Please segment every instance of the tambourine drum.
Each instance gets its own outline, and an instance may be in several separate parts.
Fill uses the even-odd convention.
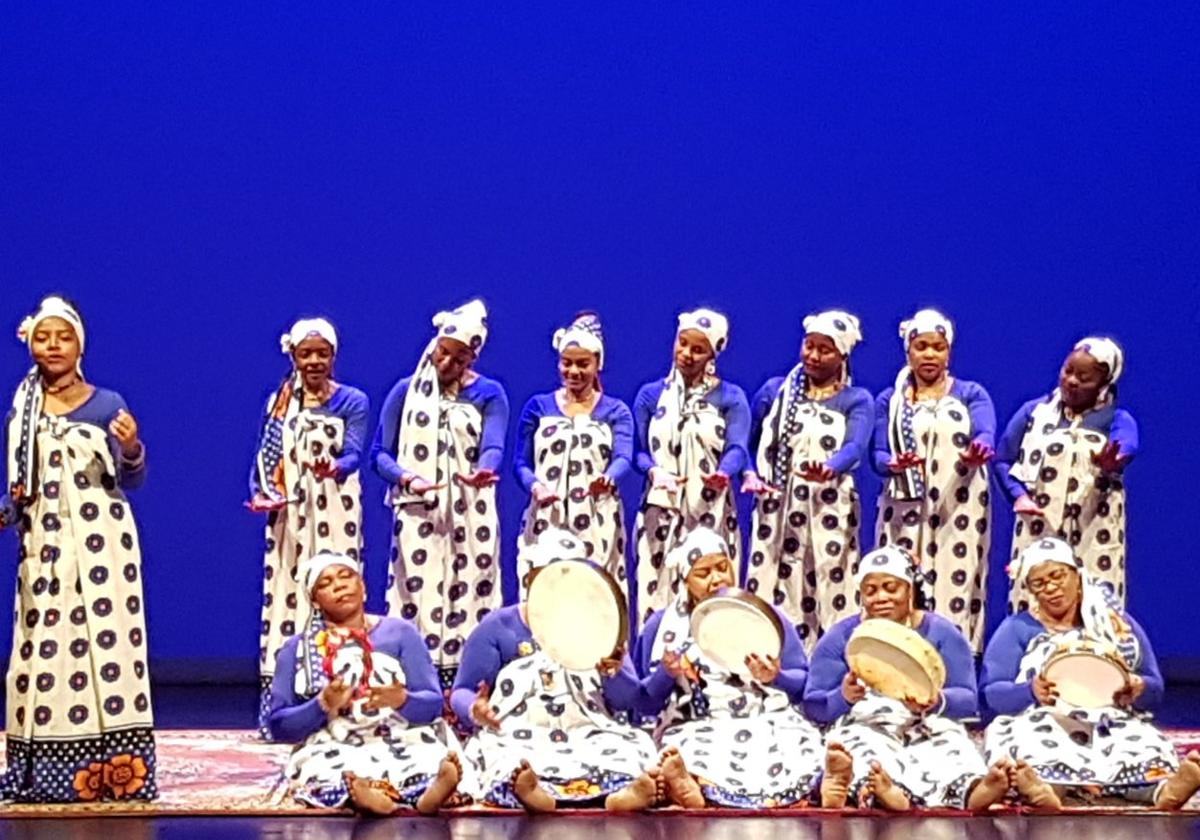
[[[568,670],[593,670],[602,659],[609,657],[628,640],[628,613],[624,595],[619,585],[605,570],[585,560],[558,560],[541,568],[529,587],[526,599],[527,619],[534,639],[551,658]]]
[[[945,664],[937,650],[914,629],[889,619],[875,618],[863,620],[851,635],[846,647],[846,660],[851,669],[863,683],[882,695],[899,700],[910,698],[926,706],[935,701],[945,684],[946,678]]]
[[[745,590],[727,588],[696,605],[691,614],[690,625],[692,639],[703,654],[715,664],[729,672],[749,679],[751,675],[745,663],[746,657],[750,655],[780,657],[784,637],[782,624],[776,612],[761,598]]]
[[[1048,659],[1042,672],[1044,678],[1054,683],[1058,693],[1058,703],[1067,707],[1084,709],[1099,708],[1114,705],[1114,694],[1126,686],[1129,673],[1123,661],[1108,647],[1089,640],[1078,640],[1060,646]]]

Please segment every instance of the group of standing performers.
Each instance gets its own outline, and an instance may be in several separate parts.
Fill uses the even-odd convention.
[[[753,398],[718,375],[717,360],[730,339],[726,316],[705,308],[680,315],[669,373],[639,389],[632,410],[600,385],[605,353],[599,317],[587,312],[553,335],[563,387],[531,398],[520,413],[516,475],[530,496],[517,544],[521,592],[546,564],[563,559],[592,561],[636,594],[635,643],[587,672],[567,672],[541,654],[519,605],[502,608],[496,494],[510,410],[503,386],[474,369],[488,336],[487,309],[477,300],[439,315],[414,371],[388,393],[368,450],[370,411],[364,392],[334,379],[338,334],[324,318],[298,321],[281,340],[292,369],[267,402],[250,480],[250,509],[267,515],[260,669],[263,735],[301,744],[288,767],[298,797],[315,804],[352,803],[379,814],[407,805],[428,812],[466,798],[542,810],[574,802],[637,810],[659,803],[761,807],[817,800],[826,805],[986,807],[1010,795],[1051,807],[1064,786],[1094,786],[1165,807],[1180,805],[1200,783],[1200,755],[1181,762],[1141,715],[1162,693],[1153,654],[1141,629],[1125,613],[1125,513],[1122,472],[1138,448],[1136,423],[1115,403],[1124,353],[1110,338],[1086,337],[1067,355],[1054,392],[1025,404],[997,440],[995,411],[984,387],[949,374],[954,325],[935,310],[921,310],[899,327],[907,359],[892,386],[875,398],[852,382],[850,358],[862,335],[857,317],[838,310],[808,316],[799,364],[763,385]],[[84,322],[69,301],[51,296],[21,326],[35,363],[17,391],[7,423],[8,487],[0,520],[22,534],[15,632],[8,682],[8,762],[0,796],[27,802],[153,797],[155,782],[137,535],[123,489],[142,483],[146,454],[121,397],[83,380]],[[774,606],[787,630],[780,658],[754,658],[749,683],[684,650],[693,606],[737,580],[743,546],[734,491],[754,495],[745,586]],[[864,616],[903,622],[934,644],[947,662],[948,686],[933,707],[899,703],[864,689],[842,656],[849,634]],[[1127,659],[1131,691],[1081,737],[1046,709],[1054,694],[1036,668],[1063,635],[1109,642]],[[393,517],[386,619],[363,612],[360,468],[365,460],[386,483]],[[1014,507],[1012,612],[986,649],[982,686],[976,686],[975,660],[983,651],[992,486]],[[860,551],[861,508],[853,472],[864,458],[885,478],[872,553]],[[626,581],[625,523],[616,484],[635,466],[648,477],[634,526],[636,584]],[[998,717],[987,730],[987,766],[960,722],[979,715],[979,695]],[[1049,753],[1043,726],[1066,727]]]

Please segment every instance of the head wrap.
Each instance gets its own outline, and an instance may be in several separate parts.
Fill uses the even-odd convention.
[[[524,588],[524,581],[529,572],[543,568],[553,562],[568,559],[587,559],[587,551],[582,541],[573,534],[564,529],[552,526],[541,532],[533,542],[520,544],[518,552],[517,566],[522,588]]]
[[[285,354],[290,355],[300,343],[309,337],[319,337],[328,342],[336,353],[338,346],[338,337],[335,329],[330,321],[322,317],[307,319],[301,319],[295,322],[288,332],[283,334],[280,339],[281,351]]]
[[[859,319],[852,314],[839,310],[829,310],[807,316],[802,322],[806,334],[819,334],[829,337],[843,356],[848,356],[854,348],[863,338]]]
[[[1097,336],[1088,336],[1078,341],[1074,346],[1073,350],[1081,350],[1107,366],[1108,372],[1108,378],[1100,390],[1097,399],[1097,403],[1102,403],[1114,389],[1124,370],[1124,351],[1116,341],[1110,338]]]
[[[437,338],[447,337],[460,341],[477,354],[482,350],[488,336],[488,313],[485,305],[480,299],[474,299],[453,310],[440,312],[433,318],[432,323],[437,329]]]
[[[679,315],[678,320],[677,334],[686,330],[696,330],[702,333],[709,343],[715,355],[719,356],[724,350],[728,344],[729,323],[725,315],[710,309],[702,308],[690,312],[686,312]]]
[[[357,560],[345,554],[326,551],[322,551],[312,555],[301,563],[300,574],[304,595],[312,602],[312,593],[321,575],[331,567],[342,566],[350,569],[361,576],[361,567]]]
[[[892,576],[914,585],[920,582],[923,577],[912,556],[904,549],[895,545],[889,545],[870,552],[860,558],[853,567],[854,589],[860,589],[867,576],[874,573],[880,573]]]
[[[337,651],[343,646],[356,647],[362,652],[357,671],[357,680],[350,674],[349,684],[359,684],[354,696],[359,697],[364,690],[372,672],[371,653],[372,648],[368,629],[343,629],[339,631],[327,626],[324,615],[316,605],[313,591],[322,574],[331,567],[342,566],[348,568],[361,576],[361,565],[346,554],[322,551],[307,558],[300,564],[299,577],[304,595],[310,606],[308,621],[300,633],[296,658],[296,672],[294,676],[294,687],[298,696],[309,697],[316,695],[329,683]]]
[[[716,555],[730,556],[728,544],[716,531],[706,527],[698,527],[689,532],[680,544],[667,554],[666,562],[670,575],[672,589],[676,588],[686,599],[686,588],[683,584],[695,563],[702,557]]]
[[[57,317],[67,322],[73,329],[79,342],[81,359],[84,352],[86,341],[86,337],[82,319],[75,307],[58,295],[50,295],[42,300],[36,312],[22,320],[17,331],[17,338],[30,347],[36,326],[42,321],[52,317]]]
[[[578,347],[596,355],[599,370],[603,368],[603,353],[604,349],[601,323],[598,314],[591,312],[584,312],[577,315],[569,326],[561,328],[554,333],[552,341],[553,348],[560,354],[569,347]]]
[[[923,309],[914,314],[910,319],[901,322],[899,332],[907,352],[913,340],[919,335],[930,333],[935,333],[944,336],[948,344],[953,344],[955,335],[953,324],[948,318],[938,311],[933,309]]]

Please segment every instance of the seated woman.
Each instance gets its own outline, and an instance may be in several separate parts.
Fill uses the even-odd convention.
[[[580,807],[602,804],[609,810],[640,810],[654,805],[659,799],[659,776],[654,745],[647,734],[617,719],[613,709],[630,709],[636,701],[637,680],[628,657],[619,653],[598,663],[595,672],[567,671],[538,646],[529,629],[525,603],[491,612],[468,638],[450,702],[461,723],[473,725],[476,730],[469,752],[480,770],[480,797],[487,802],[506,807],[524,807],[531,811],[554,811],[559,804]],[[549,527],[522,555],[531,568],[525,580],[525,591],[542,568],[556,560],[586,560],[584,544],[565,530]]]
[[[1033,804],[1050,809],[1059,808],[1064,794],[1098,793],[1169,810],[1179,809],[1200,787],[1200,752],[1193,750],[1181,764],[1171,743],[1151,724],[1146,713],[1162,700],[1163,684],[1151,646],[1142,628],[1118,607],[1115,596],[1092,579],[1083,562],[1061,538],[1043,538],[1025,548],[1009,572],[1031,607],[1005,619],[987,646],[980,683],[984,703],[999,715],[987,728],[985,750],[988,756],[1010,756],[1024,772],[1035,773],[1045,782]],[[1060,647],[1082,640],[1099,643],[1125,663],[1130,675],[1126,687],[1115,694],[1112,705],[1097,709],[1063,709],[1057,706],[1058,688],[1042,674],[1047,661]]]
[[[284,771],[297,800],[314,806],[337,807],[349,801],[359,809],[382,816],[412,806],[425,815],[435,813],[456,791],[463,772],[454,737],[439,717],[443,706],[437,676],[423,640],[410,624],[399,619],[365,615],[365,589],[358,562],[344,554],[319,553],[306,560],[301,569],[301,582],[314,610],[305,632],[289,639],[280,650],[273,679],[268,724],[273,740],[298,744]]]
[[[817,723],[834,724],[828,732],[824,779],[820,787],[822,807],[843,808],[849,799],[865,806],[905,812],[915,806],[985,809],[1005,797],[1011,782],[1008,762],[988,768],[960,720],[977,715],[978,704],[972,652],[966,638],[949,619],[915,607],[915,591],[920,574],[907,551],[891,545],[866,554],[855,569],[855,581],[863,612],[840,621],[817,643],[804,699],[806,714]],[[846,662],[846,646],[854,630],[867,618],[887,619],[911,627],[935,648],[945,663],[946,682],[939,698],[926,707],[915,700],[896,701],[863,685]]]
[[[752,654],[745,661],[753,680],[731,673],[704,655],[691,637],[691,611],[704,600],[735,583],[735,570],[723,538],[709,528],[694,529],[667,558],[669,574],[683,581],[672,604],[650,616],[634,655],[642,680],[639,710],[646,715],[660,715],[657,735],[663,747],[662,772],[669,801],[686,808],[703,808],[707,804],[739,808],[786,807],[808,800],[814,789],[822,756],[821,735],[798,711],[807,677],[807,660],[795,626],[773,607],[785,632],[780,657]]]

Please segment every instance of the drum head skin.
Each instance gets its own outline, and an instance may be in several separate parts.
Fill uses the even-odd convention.
[[[1108,707],[1114,705],[1114,694],[1124,688],[1128,680],[1126,671],[1110,658],[1083,652],[1074,652],[1051,657],[1043,672],[1045,678],[1054,683],[1059,695],[1057,702],[1070,708],[1089,709]]]
[[[587,561],[577,560],[559,560],[542,567],[529,587],[526,600],[526,615],[531,632],[540,647],[554,660],[568,670],[593,671],[602,659],[610,657],[627,639],[628,614],[624,596],[616,582],[601,568]]]
[[[689,623],[693,640],[707,658],[728,672],[748,679],[752,678],[744,660],[750,655],[780,657],[783,641],[783,629],[778,616],[768,604],[753,594],[742,590],[726,589],[694,606]]]
[[[923,705],[932,704],[941,692],[946,679],[944,662],[937,650],[914,629],[887,619],[865,619],[855,630],[846,646],[846,662],[863,683],[883,695],[901,701],[910,698]]]

